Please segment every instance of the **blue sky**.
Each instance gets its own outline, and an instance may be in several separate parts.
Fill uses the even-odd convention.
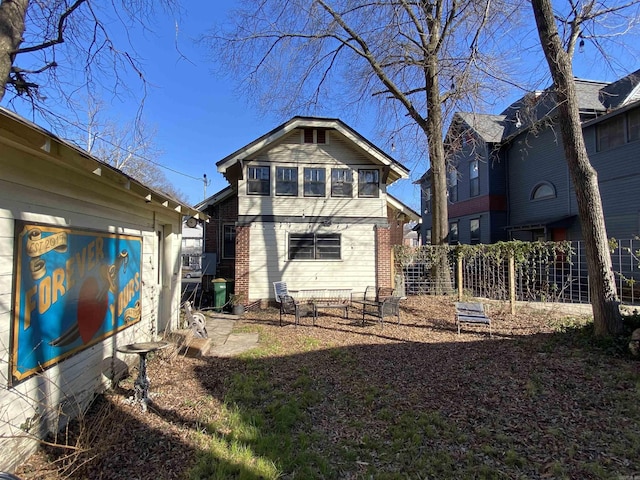
[[[227,182],[216,172],[216,162],[288,119],[275,115],[260,116],[257,110],[246,102],[233,83],[215,74],[216,66],[205,49],[196,42],[197,38],[207,32],[215,22],[223,21],[237,0],[190,0],[183,3],[183,11],[178,21],[172,15],[160,16],[148,32],[130,31],[131,41],[143,63],[143,71],[150,86],[144,109],[144,122],[156,130],[155,142],[163,154],[155,160],[167,169],[162,169],[170,182],[185,195],[191,205],[203,200],[205,192],[203,173],[211,183],[205,187],[207,197],[227,186]],[[419,190],[413,183],[427,168],[426,162],[419,158],[396,158],[411,170],[411,179],[396,182],[389,191],[415,210],[419,210]],[[585,78],[613,80],[622,74],[636,70],[639,66],[630,61],[628,68],[621,67],[616,75],[599,63],[576,57],[575,75]],[[339,117],[366,138],[386,151],[384,139],[377,138],[374,124],[361,117],[347,118],[343,115],[330,115]],[[108,114],[123,124],[131,122],[138,107],[135,101],[124,102],[105,98],[109,108]],[[505,98],[499,109],[504,108],[522,93],[514,92],[513,98]],[[536,35],[533,25],[529,35]]]

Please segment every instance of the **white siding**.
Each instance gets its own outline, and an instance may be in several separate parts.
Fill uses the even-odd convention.
[[[266,223],[255,222],[251,227],[250,243],[251,247],[250,298],[273,298],[272,282],[285,280],[291,290],[321,288],[350,288],[355,292],[363,292],[368,285],[375,285],[375,231],[373,225],[344,224],[326,227],[320,227],[308,224]],[[288,261],[288,233],[310,233],[339,233],[341,237],[341,260],[322,261],[316,260]]]
[[[255,216],[260,215],[293,216],[331,216],[386,217],[386,204],[385,185],[381,184],[380,198],[357,198],[358,179],[357,172],[360,168],[368,169],[380,167],[372,163],[372,160],[359,150],[350,147],[350,143],[334,132],[328,132],[329,144],[300,144],[300,132],[296,130],[255,158],[244,161],[244,169],[249,165],[270,165],[272,196],[246,195],[246,174],[238,182],[239,204],[239,215]],[[303,167],[326,167],[326,194],[325,198],[311,197],[303,197]],[[275,196],[275,184],[276,166],[298,166],[298,197]],[[354,198],[331,198],[331,168],[351,168],[354,172],[353,179],[354,183],[353,192]]]
[[[65,423],[67,416],[84,407],[94,394],[107,386],[109,371],[116,364],[136,362],[138,357],[115,352],[118,345],[153,339],[160,328],[177,325],[179,313],[180,278],[180,215],[163,209],[157,210],[145,204],[144,200],[119,187],[115,188],[98,176],[67,168],[64,163],[40,154],[33,155],[11,148],[0,142],[0,308],[0,381],[3,387],[0,397],[0,470],[10,470],[38,445],[32,438]],[[40,373],[10,387],[8,366],[11,341],[15,223],[16,219],[75,228],[138,236],[142,238],[142,320],[113,336],[62,361]],[[165,231],[163,268],[158,276],[159,259],[157,230]]]

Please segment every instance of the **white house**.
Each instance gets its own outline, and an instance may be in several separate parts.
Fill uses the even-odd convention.
[[[201,213],[151,189],[37,126],[6,110],[0,108],[0,363],[0,381],[3,385],[0,395],[0,470],[11,470],[38,446],[37,439],[63,426],[70,417],[87,406],[96,393],[104,389],[118,367],[137,360],[137,356],[117,354],[116,347],[134,342],[154,340],[176,327],[179,317],[181,258],[181,224],[184,216],[204,217]]]
[[[205,252],[215,253],[219,261],[217,275],[235,281],[235,293],[244,294],[249,301],[273,298],[272,282],[284,280],[294,289],[317,288],[348,288],[363,292],[368,285],[393,286],[391,246],[395,237],[402,244],[402,225],[408,221],[419,221],[418,214],[387,194],[387,187],[399,179],[408,178],[409,170],[338,119],[307,117],[295,117],[219,161],[217,167],[231,185],[196,206],[210,216],[211,220],[206,226]]]

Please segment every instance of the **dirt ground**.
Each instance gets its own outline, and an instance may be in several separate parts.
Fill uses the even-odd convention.
[[[452,297],[411,297],[402,303],[401,323],[387,322],[381,327],[373,318],[363,326],[357,311],[352,309],[349,320],[341,318],[333,312],[322,312],[315,327],[311,325],[311,318],[303,318],[299,326],[292,325],[292,317],[288,317],[286,326],[278,327],[278,312],[274,309],[248,311],[236,324],[235,331],[260,332],[260,339],[269,339],[273,352],[268,355],[276,375],[286,377],[292,362],[310,361],[311,368],[328,372],[335,371],[336,357],[321,352],[351,348],[364,368],[377,373],[376,381],[383,385],[393,385],[403,397],[404,409],[434,407],[455,417],[464,413],[454,400],[476,376],[486,374],[485,369],[505,370],[505,365],[518,365],[511,370],[529,371],[529,364],[548,360],[555,352],[540,354],[540,347],[553,330],[553,324],[567,314],[559,307],[542,311],[525,306],[512,316],[508,304],[491,304],[488,311],[493,321],[493,339],[485,326],[473,327],[465,326],[461,335],[457,334]],[[194,459],[198,448],[193,433],[204,431],[203,412],[212,417],[224,401],[228,377],[238,372],[247,372],[244,358],[188,358],[168,349],[160,352],[149,361],[148,375],[152,382],[153,402],[146,414],[128,401],[133,389],[132,377],[125,379],[111,392],[99,397],[88,413],[70,430],[51,440],[61,446],[47,446],[24,462],[18,473],[23,479],[164,479],[181,478]],[[465,362],[477,359],[483,368],[475,373],[460,372],[461,355]],[[555,374],[558,382],[572,377],[572,366],[558,368]],[[429,393],[417,397],[410,392],[424,387]],[[486,366],[484,359],[490,357],[494,367]],[[519,346],[516,352],[510,346],[516,342]],[[564,358],[551,362],[557,367]],[[515,377],[504,382],[521,382]],[[485,399],[489,404],[495,400]]]

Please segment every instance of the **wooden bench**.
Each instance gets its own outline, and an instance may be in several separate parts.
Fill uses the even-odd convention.
[[[487,325],[489,328],[490,337],[492,337],[491,320],[488,316],[483,304],[478,302],[455,302],[456,314],[456,322],[459,336],[462,323],[463,324],[474,325]]]
[[[377,288],[372,286],[368,286],[363,294],[353,294],[351,300],[351,304],[361,305],[362,309],[362,323],[365,324],[366,315],[377,317],[380,321],[380,324],[383,325],[385,316],[391,316],[395,315],[400,325],[400,314],[399,303],[403,298],[395,295],[393,289],[389,287],[381,287]]]

